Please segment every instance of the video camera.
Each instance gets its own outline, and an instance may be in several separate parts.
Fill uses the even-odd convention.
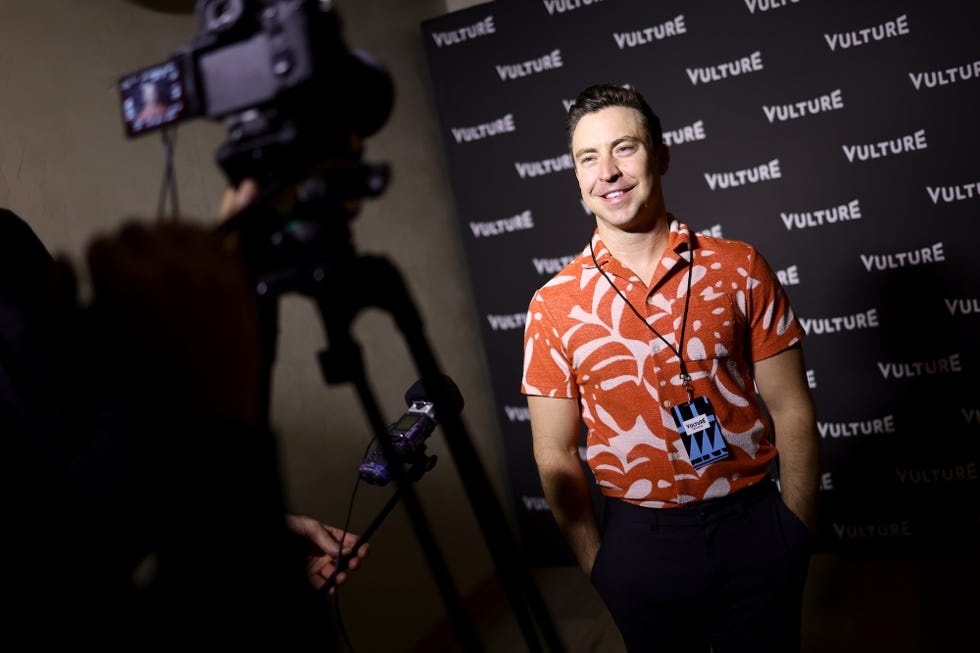
[[[343,40],[340,20],[329,0],[198,0],[196,10],[201,32],[165,62],[124,75],[118,83],[125,133],[132,138],[191,118],[204,117],[225,122],[229,137],[216,154],[218,163],[234,186],[248,176],[262,182],[298,179],[322,162],[337,159],[356,160],[359,156],[357,141],[376,132],[386,121],[393,107],[393,84],[387,72],[366,53],[348,50]]]

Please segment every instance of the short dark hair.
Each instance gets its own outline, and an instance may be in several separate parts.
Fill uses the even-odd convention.
[[[634,89],[611,83],[603,83],[590,86],[582,91],[568,111],[566,126],[569,144],[571,148],[572,136],[578,123],[584,116],[606,108],[619,106],[636,109],[641,115],[648,134],[650,138],[650,145],[655,148],[664,142],[660,120],[640,93]]]

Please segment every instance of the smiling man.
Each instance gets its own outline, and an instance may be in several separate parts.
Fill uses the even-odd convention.
[[[582,199],[596,216],[596,230],[581,254],[533,295],[527,316],[522,391],[528,396],[535,458],[549,505],[576,558],[605,601],[630,651],[786,652],[799,649],[801,601],[813,531],[818,480],[818,438],[800,343],[804,334],[776,277],[761,254],[748,244],[698,235],[666,210],[661,182],[671,163],[659,120],[639,93],[610,83],[585,88],[569,111],[567,129]],[[581,423],[587,428],[587,463],[605,499],[600,529],[578,451]],[[778,453],[780,488],[769,474]]]

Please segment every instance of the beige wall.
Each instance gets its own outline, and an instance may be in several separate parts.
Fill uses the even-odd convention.
[[[117,227],[128,216],[153,217],[162,173],[162,148],[157,134],[130,141],[123,136],[116,86],[119,75],[161,61],[190,38],[197,28],[192,15],[154,11],[122,0],[1,0],[0,5],[0,204],[26,218],[50,249],[78,258],[94,234]],[[336,4],[345,23],[348,45],[374,53],[392,72],[398,90],[394,111],[386,126],[367,142],[366,160],[390,162],[394,179],[381,198],[367,202],[353,224],[357,250],[385,255],[402,270],[425,322],[429,339],[443,370],[457,382],[466,399],[464,418],[502,502],[506,499],[498,429],[451,197],[422,46],[420,21],[446,13],[442,0],[340,0]],[[287,489],[293,508],[342,525],[369,433],[359,403],[350,386],[325,386],[315,361],[324,339],[316,314],[305,298],[293,297],[282,301],[280,352],[274,380],[273,418],[280,434]],[[376,534],[371,560],[343,592],[343,619],[359,650],[407,650],[444,617],[444,606],[403,509],[397,509]],[[491,575],[491,563],[454,463],[439,429],[429,442],[440,462],[417,487],[435,536],[460,591],[467,594]],[[179,127],[176,166],[182,210],[195,219],[212,223],[225,182],[212,157],[225,135],[222,127],[200,120]],[[393,420],[404,412],[403,394],[418,376],[398,331],[384,313],[365,312],[353,328],[366,353],[369,377],[386,418]],[[392,489],[361,485],[355,506],[353,528],[363,530],[388,498]]]

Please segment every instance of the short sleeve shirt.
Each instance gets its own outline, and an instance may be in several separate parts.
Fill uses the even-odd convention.
[[[639,505],[666,508],[726,495],[763,479],[775,454],[768,419],[756,395],[752,371],[753,363],[779,353],[801,341],[803,333],[785,293],[763,256],[747,243],[693,234],[686,225],[672,219],[668,244],[649,287],[609,253],[596,232],[584,251],[533,295],[526,320],[522,393],[529,395],[578,399],[587,433],[586,459],[603,494]],[[696,470],[693,466],[669,408],[688,401],[677,352],[682,352],[695,395],[709,399],[732,456]],[[640,315],[635,314],[609,282],[613,283]],[[691,296],[684,316],[689,274]],[[683,345],[679,348],[682,323],[686,323]]]

